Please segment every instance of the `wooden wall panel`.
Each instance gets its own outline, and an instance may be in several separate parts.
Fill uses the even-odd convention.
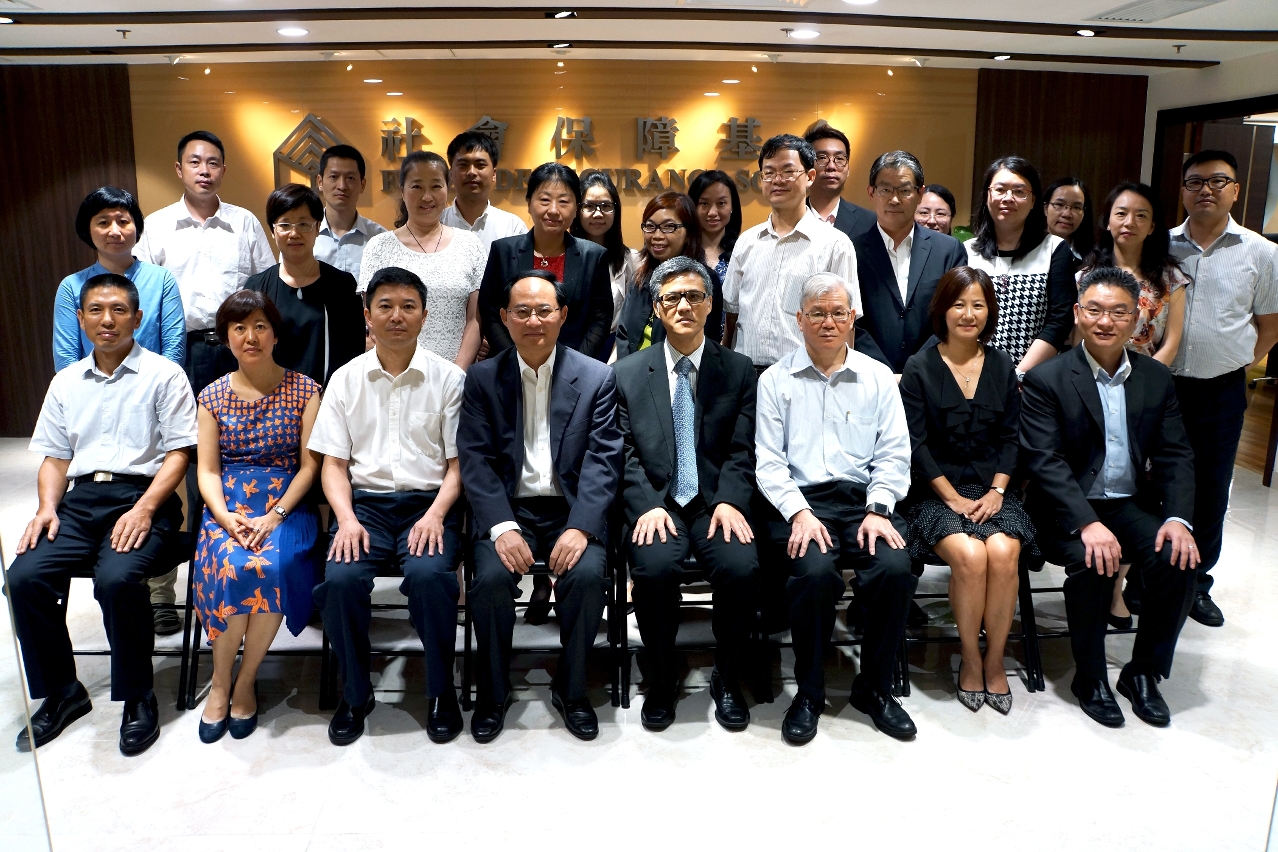
[[[95,255],[74,234],[74,217],[82,198],[98,186],[112,184],[136,191],[133,138],[128,71],[125,65],[0,66],[0,162],[6,163],[6,203],[0,206],[0,295],[5,320],[0,349],[0,436],[30,436],[53,369],[51,346],[53,299],[61,278],[92,263]]]
[[[972,193],[979,193],[985,168],[1000,155],[1018,154],[1029,159],[1039,170],[1044,186],[1065,175],[1077,176],[1087,185],[1098,207],[1111,188],[1120,181],[1140,179],[1148,77],[1140,76],[983,69],[979,70]],[[973,194],[974,206],[983,200]]]

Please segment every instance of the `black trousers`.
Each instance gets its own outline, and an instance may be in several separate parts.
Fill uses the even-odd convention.
[[[477,644],[477,699],[488,706],[504,702],[510,690],[509,673],[519,575],[511,572],[503,565],[487,532],[479,530],[474,550],[474,575],[468,590],[468,605],[472,608]],[[598,633],[607,595],[606,552],[602,543],[591,540],[576,565],[556,580],[555,595],[562,647],[554,687],[570,701],[585,696],[587,656]],[[567,501],[553,496],[513,500],[515,519],[535,559],[546,560],[566,527],[569,513]]]
[[[854,587],[866,613],[861,651],[860,675],[873,687],[890,693],[898,648],[906,626],[908,609],[919,579],[912,574],[908,549],[894,550],[880,539],[876,540],[874,556],[856,543],[857,532],[865,516],[866,495],[863,487],[846,481],[834,481],[801,489],[813,513],[828,529],[834,545],[823,554],[815,543],[809,543],[805,556],[793,559],[784,554],[792,525],[774,511],[768,524],[768,533],[790,573],[785,585],[795,657],[795,674],[799,690],[820,705],[825,699],[823,661],[835,625],[836,603],[847,586],[840,571],[845,568],[855,570]],[[896,512],[891,523],[904,539],[907,525]]]
[[[61,527],[52,543],[43,535],[35,548],[15,557],[8,570],[8,590],[32,698],[41,698],[68,690],[78,678],[66,623],[66,609],[72,572],[91,566],[94,574],[94,594],[100,606],[111,653],[111,698],[116,701],[141,700],[153,689],[152,657],[154,641],[146,578],[167,572],[176,558],[182,520],[181,504],[176,495],[171,495],[154,515],[151,530],[141,547],[125,554],[114,551],[109,540],[116,521],[136,504],[147,489],[143,484],[85,482],[69,490],[56,510]]]
[[[1207,593],[1214,582],[1210,572],[1217,562],[1221,551],[1223,528],[1236,456],[1247,406],[1245,370],[1241,369],[1208,380],[1175,376],[1175,384],[1182,417],[1194,456],[1195,482],[1194,535],[1201,559],[1197,572],[1197,589]]]
[[[369,535],[371,549],[356,562],[344,563],[330,560],[326,563],[324,581],[314,588],[313,597],[338,660],[343,680],[343,697],[352,707],[364,704],[371,692],[371,652],[370,647],[371,597],[375,577],[394,570],[405,577],[399,591],[407,596],[410,615],[424,647],[428,697],[438,697],[453,688],[453,666],[456,642],[456,621],[460,588],[455,572],[461,556],[460,519],[456,506],[446,515],[443,551],[432,556],[424,549],[421,556],[412,556],[408,548],[409,531],[432,505],[438,493],[417,491],[380,493],[355,490],[353,504],[356,517]],[[338,522],[334,516],[329,533],[335,534]]]
[[[756,609],[759,560],[754,543],[744,544],[734,535],[730,542],[724,542],[722,529],[717,529],[714,538],[706,538],[712,515],[699,495],[684,508],[669,499],[666,508],[679,534],[662,543],[656,535],[650,545],[630,544],[635,614],[652,667],[655,685],[666,690],[675,684],[674,653],[681,612],[682,562],[692,553],[707,572],[714,593],[712,627],[716,643],[715,662],[718,671],[727,683],[738,683]]]
[[[1147,673],[1166,678],[1170,673],[1175,645],[1190,606],[1195,583],[1193,571],[1183,571],[1171,564],[1171,546],[1165,542],[1161,552],[1154,552],[1155,539],[1163,520],[1140,507],[1134,499],[1090,500],[1101,521],[1119,540],[1123,557],[1142,578],[1141,612],[1131,661]],[[1098,680],[1106,679],[1105,631],[1115,580],[1084,564],[1085,549],[1078,535],[1066,539],[1041,536],[1039,542],[1048,561],[1066,567],[1064,591],[1072,649],[1078,671]],[[1039,530],[1053,530],[1053,520],[1043,517]]]

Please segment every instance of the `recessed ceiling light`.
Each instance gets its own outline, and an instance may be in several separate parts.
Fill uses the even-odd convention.
[[[179,76],[178,79],[181,80],[185,81],[189,81],[189,78],[181,76]]]
[[[402,96],[404,92],[394,91],[392,92],[386,92],[387,96]]]
[[[751,67],[751,71],[755,73],[757,73],[757,67],[753,65]]]
[[[0,17],[0,25],[9,24],[14,23],[14,19],[7,17]]]
[[[809,28],[800,28],[796,29],[784,28],[781,30],[789,37],[802,40],[808,40],[817,38],[820,34],[817,30]]]
[[[894,76],[894,71],[891,69],[887,69],[887,72],[888,76]]]
[[[727,84],[736,84],[740,83],[740,79],[725,79],[720,82]]]
[[[211,69],[209,67],[205,67],[203,74],[207,75],[211,73]]]
[[[716,92],[705,92],[703,96],[710,97],[716,97],[720,96],[720,93]]]
[[[564,62],[562,61],[558,61],[557,63],[557,67],[564,67]]]
[[[290,112],[294,114],[296,114],[300,113],[300,110],[298,109],[292,109]]]
[[[573,18],[577,17],[576,12],[569,10],[562,10],[564,11],[552,12],[546,12],[546,17],[551,17],[557,19]]]
[[[384,82],[379,78],[367,78],[362,81],[370,84],[374,84]]]
[[[549,43],[547,46],[553,49],[564,49],[572,47],[571,43],[565,42],[558,42],[556,43]]]
[[[1011,58],[1011,54],[999,54],[1001,55],[996,55],[992,58],[997,61],[1005,61]]]
[[[1076,31],[1079,36],[1086,37],[1092,37],[1095,35],[1095,31],[1088,29],[1080,29]]]
[[[299,27],[285,27],[277,30],[277,33],[283,36],[290,37],[299,37],[307,35],[309,31],[306,29]]]
[[[843,0],[847,4],[860,6],[871,5],[878,0]]]
[[[224,91],[224,94],[235,94],[235,91],[231,90],[233,91]]]
[[[347,71],[351,71],[353,68],[353,64],[348,64],[348,66],[346,68]]]

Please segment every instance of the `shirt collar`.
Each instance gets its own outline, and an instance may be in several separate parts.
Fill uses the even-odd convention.
[[[796,375],[809,369],[813,375],[831,383],[844,372],[850,373],[849,380],[856,381],[857,373],[852,366],[853,350],[845,344],[846,351],[843,364],[827,377],[815,366],[807,350],[806,345],[800,347],[796,350],[794,358],[789,369],[791,376]]]
[[[132,347],[113,375],[109,376],[100,370],[97,365],[95,356],[92,350],[83,362],[87,365],[85,376],[94,375],[99,376],[109,381],[119,378],[122,368],[134,374],[140,373],[140,364],[142,357],[141,351],[142,347],[135,339]]]
[[[355,220],[351,228],[344,235],[357,232],[366,237],[369,230],[367,226],[370,220],[357,213]],[[341,239],[334,235],[325,213],[319,229],[320,233],[328,232],[328,235],[336,239]]]
[[[914,232],[913,226],[907,235],[901,242],[899,247],[895,247],[893,238],[876,221],[876,227],[889,253],[897,253],[903,251],[907,252],[911,251]]]
[[[232,223],[221,215],[224,206],[218,197],[218,206],[214,213],[207,218],[204,223],[197,222],[185,200],[185,195],[177,201],[183,214],[177,217],[178,226],[199,227],[210,227],[214,225],[218,225],[233,231]]]
[[[86,271],[89,279],[97,275],[110,273],[100,262],[96,260]],[[141,262],[136,257],[132,257],[133,263],[122,274],[128,279],[133,280],[139,268]]]
[[[525,377],[530,374],[533,376],[540,376],[539,370],[535,370],[525,362],[521,355],[516,351],[516,355],[521,377]],[[557,356],[557,346],[551,353],[549,357],[542,367],[548,370],[548,375],[552,376]]]
[[[1130,376],[1131,370],[1130,359],[1125,347],[1123,351],[1121,363],[1113,376],[1109,376],[1091,354],[1085,344],[1080,344],[1094,379],[1100,381],[1103,375],[1110,385],[1121,384]]]
[[[791,231],[783,237],[777,234],[773,225],[770,212],[765,221],[765,226],[760,235],[767,234],[779,239],[783,239],[794,234],[798,234],[810,240],[812,239],[812,229],[818,225],[828,227],[834,227],[824,222],[810,206],[805,206],[804,214]]]
[[[458,219],[469,227],[474,230],[482,230],[486,224],[486,222],[489,212],[494,209],[492,203],[488,202],[484,210],[472,225],[468,223],[464,216],[457,205],[456,199],[451,203],[451,208]]]
[[[1193,241],[1189,233],[1189,219],[1188,217],[1179,225],[1171,228],[1169,232],[1172,240],[1180,240],[1193,245]],[[1221,236],[1227,234],[1244,235],[1248,230],[1238,224],[1229,213],[1227,216],[1226,226]]]
[[[378,356],[376,346],[369,350],[365,355],[367,359],[365,374],[371,378],[382,376],[389,378],[394,382],[400,379],[410,371],[416,371],[424,380],[429,364],[429,356],[426,350],[419,344],[416,348],[414,353],[406,370],[397,377],[392,377],[384,368]]]
[[[685,356],[681,353],[674,349],[667,338],[664,344],[665,357],[668,371],[673,373],[676,364]],[[702,342],[692,354],[687,356],[691,360],[693,370],[699,373],[700,365],[705,348],[705,340],[704,336]]]

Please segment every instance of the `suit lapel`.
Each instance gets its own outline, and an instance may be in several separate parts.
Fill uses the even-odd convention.
[[[559,346],[552,380],[549,405],[550,433],[552,448],[552,463],[557,472],[562,441],[581,394],[575,386],[578,376],[571,364],[567,351],[563,346]]]
[[[725,379],[720,356],[716,345],[707,339],[698,375],[698,386],[695,404],[695,434],[699,440],[701,433],[702,422],[705,411],[724,391]]]
[[[1074,357],[1073,374],[1073,383],[1084,405],[1103,436],[1105,432],[1105,422],[1095,378],[1090,372],[1088,363],[1082,352],[1082,345],[1076,347],[1077,352]]]
[[[931,247],[931,239],[927,230],[916,224],[914,228],[906,295],[905,304],[909,305],[913,299],[922,275]]]
[[[904,309],[892,261],[884,243],[883,237],[877,225],[866,232],[860,245],[865,247],[867,254],[866,261],[869,265],[876,281],[882,282],[884,288],[896,305],[899,311]]]
[[[1144,412],[1149,407],[1146,403],[1146,387],[1144,371],[1138,353],[1129,353],[1131,372],[1124,384],[1129,453],[1139,481],[1144,471],[1138,441]]]
[[[502,354],[507,360],[498,372],[500,399],[503,411],[514,411],[514,417],[512,423],[513,435],[511,450],[514,469],[518,478],[524,462],[524,450],[523,425],[524,419],[522,383],[516,349],[512,347]]]
[[[577,293],[578,287],[577,282],[581,279],[583,259],[575,238],[569,234],[565,234],[565,257],[563,286],[570,299]]]
[[[664,349],[654,344],[648,351],[648,385],[657,419],[660,423],[669,454],[672,471],[677,463],[675,456],[675,441],[673,427],[672,401],[670,396],[669,383],[665,367]]]
[[[524,238],[518,245],[516,260],[516,268],[520,270],[534,269],[535,260],[534,239],[533,234],[530,230]]]

